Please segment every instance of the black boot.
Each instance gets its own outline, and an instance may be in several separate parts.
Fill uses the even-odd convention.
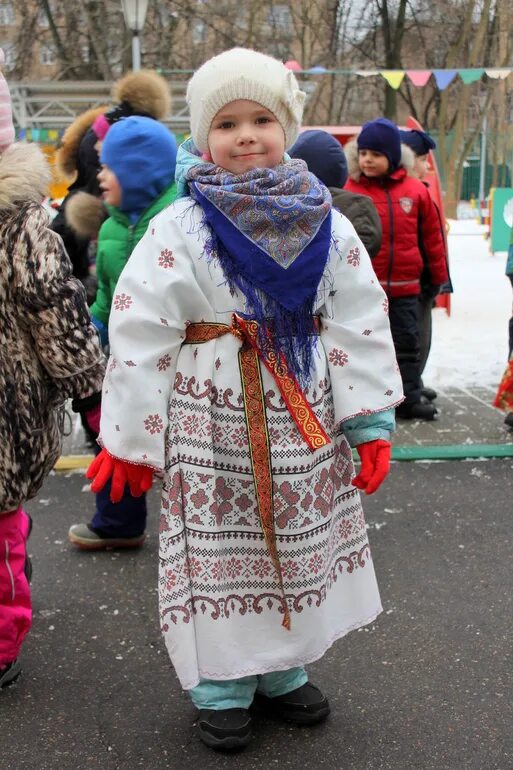
[[[432,421],[438,419],[438,411],[432,402],[419,401],[414,403],[404,404],[399,405],[396,409],[396,417],[403,419],[418,419],[428,421]]]
[[[429,401],[434,401],[437,397],[437,391],[432,388],[422,386],[421,391],[421,396],[422,396]]]
[[[513,412],[509,412],[506,416],[504,420],[504,422],[509,428],[513,428]]]
[[[224,710],[202,709],[199,713],[198,724],[199,736],[203,743],[214,749],[228,751],[235,751],[243,749],[250,741],[252,736],[251,727],[251,717],[247,709],[239,708],[233,708]]]
[[[286,694],[272,698],[257,692],[254,699],[255,705],[262,709],[267,714],[301,725],[308,725],[317,723],[326,719],[330,712],[329,702],[320,690],[308,681],[302,686]]]
[[[18,660],[15,660],[0,669],[0,689],[14,682],[18,677],[21,673],[21,668],[20,664]]]

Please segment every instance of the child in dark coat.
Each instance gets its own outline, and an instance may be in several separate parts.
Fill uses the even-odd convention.
[[[430,278],[429,267],[426,263],[421,278],[421,292],[419,296],[419,334],[420,356],[420,372],[421,376],[425,368],[431,347],[432,331],[432,311],[434,304],[434,300]],[[430,170],[429,159],[429,152],[436,149],[436,143],[429,134],[420,130],[400,130],[401,142],[406,145],[412,150],[414,157],[414,164],[410,174],[418,179],[430,190],[426,177]],[[425,387],[423,383],[421,390],[423,396],[430,400],[434,400],[438,395],[433,388]],[[445,244],[445,226],[438,207],[434,201],[435,208],[438,215],[440,228]],[[452,292],[452,286],[449,279],[448,285],[441,288],[442,293]]]
[[[343,150],[339,142],[331,135],[325,131],[313,129],[302,132],[289,153],[291,157],[301,159],[305,161],[310,171],[318,177],[328,188],[332,197],[333,205],[350,220],[372,259],[376,256],[381,246],[381,239],[382,231],[381,222],[372,200],[366,196],[351,192],[343,189],[348,177],[347,161]]]
[[[432,420],[437,418],[437,407],[422,398],[421,391],[418,315],[418,297],[421,291],[421,278],[426,260],[430,275],[430,287],[433,298],[438,293],[440,286],[448,280],[445,244],[440,230],[439,219],[435,206],[427,189],[419,180],[407,175],[413,164],[413,157],[410,149],[402,145],[398,127],[384,117],[365,124],[355,141],[346,146],[350,177],[344,189],[371,196],[382,222],[383,234],[381,250],[373,260],[373,266],[381,285],[388,296],[391,328],[398,362],[402,377],[405,400],[396,410],[397,417]]]

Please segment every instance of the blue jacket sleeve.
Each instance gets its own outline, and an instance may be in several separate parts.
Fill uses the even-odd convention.
[[[395,409],[389,409],[368,415],[362,415],[346,420],[342,423],[342,429],[351,447],[354,447],[360,444],[379,439],[390,440],[391,433],[395,430]]]

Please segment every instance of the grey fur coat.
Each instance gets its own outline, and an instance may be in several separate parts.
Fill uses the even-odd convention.
[[[0,513],[15,509],[26,500],[35,495],[60,454],[61,444],[59,418],[66,398],[83,399],[86,406],[99,397],[105,364],[94,326],[90,323],[83,287],[72,275],[71,265],[60,238],[48,228],[48,217],[41,205],[49,180],[49,172],[45,158],[36,145],[20,143],[13,145],[0,155]]]

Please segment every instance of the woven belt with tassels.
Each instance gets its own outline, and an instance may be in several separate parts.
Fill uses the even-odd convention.
[[[190,323],[186,329],[185,344],[201,344],[231,333],[240,340],[242,344],[238,354],[250,451],[251,462],[260,519],[265,541],[274,567],[276,571],[283,599],[284,613],[283,626],[290,630],[291,624],[290,613],[284,590],[283,579],[276,543],[274,519],[271,455],[265,409],[265,397],[258,359],[260,358],[275,380],[290,413],[304,439],[312,451],[325,446],[330,440],[307,401],[296,379],[289,369],[284,356],[278,355],[267,346],[263,349],[258,340],[258,322],[246,320],[233,313],[231,325],[210,322]],[[315,316],[314,321],[315,333],[319,334],[320,320]]]

